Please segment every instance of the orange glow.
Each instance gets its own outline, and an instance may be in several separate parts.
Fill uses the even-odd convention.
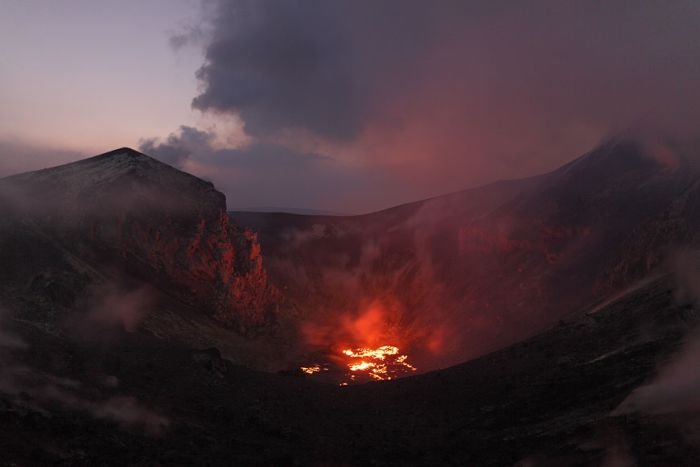
[[[382,302],[373,301],[361,307],[361,312],[357,313],[342,311],[327,314],[334,318],[323,321],[306,323],[302,328],[305,340],[309,344],[318,348],[330,348],[337,349],[341,353],[343,349],[362,348],[376,348],[390,342],[400,346],[404,341],[399,323],[401,315],[401,311],[397,303],[386,300]]]
[[[376,349],[369,349],[365,348],[357,349],[354,351],[349,349],[343,350],[343,354],[353,358],[362,358],[367,357],[381,360],[385,360],[386,355],[396,355],[398,352],[398,348],[393,346],[383,346]]]
[[[362,373],[376,380],[388,380],[416,371],[416,368],[407,362],[408,355],[399,355],[399,348],[394,346],[386,345],[373,349],[369,348],[345,349],[341,352],[349,358],[347,365],[350,372],[358,373]],[[349,379],[356,380],[356,374],[352,374]]]
[[[412,329],[401,325],[401,308],[397,301],[385,300],[368,302],[360,313],[341,313],[334,323],[310,323],[303,328],[307,343],[328,349],[327,357],[329,363],[335,370],[341,385],[376,380],[390,380],[416,372],[417,368],[410,363],[408,354],[400,352],[400,347],[407,343],[415,343],[408,334]],[[300,368],[305,373],[311,375],[318,373],[315,369],[318,365],[310,365]],[[431,345],[439,346],[440,336],[436,336],[438,341]]]
[[[305,367],[300,367],[301,371],[307,374],[311,375],[315,373],[317,373],[321,371],[321,369],[320,365],[311,365],[313,366]]]
[[[366,370],[370,368],[374,368],[376,365],[373,363],[362,361],[362,362],[355,364],[351,364],[349,367],[351,371],[361,371]]]

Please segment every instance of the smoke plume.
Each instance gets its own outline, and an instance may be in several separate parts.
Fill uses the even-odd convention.
[[[191,105],[208,114],[238,116],[246,133],[259,143],[277,143],[290,151],[319,154],[384,176],[380,179],[357,181],[355,186],[377,194],[373,200],[346,200],[331,192],[335,205],[323,207],[345,212],[385,206],[396,200],[377,186],[388,178],[402,190],[403,202],[498,179],[525,176],[555,168],[598,143],[605,136],[627,128],[652,128],[675,133],[696,133],[700,119],[699,67],[695,58],[700,51],[700,10],[695,2],[587,4],[543,0],[525,5],[509,2],[444,0],[433,4],[420,1],[289,1],[214,0],[206,3],[204,23],[191,36],[195,46],[204,45],[204,62],[197,74],[202,89]],[[282,184],[287,195],[275,198],[300,203],[295,194],[296,179]],[[166,160],[180,160],[180,149],[172,149]],[[274,161],[261,162],[260,173],[275,167]],[[184,33],[176,39],[178,48],[188,41]]]

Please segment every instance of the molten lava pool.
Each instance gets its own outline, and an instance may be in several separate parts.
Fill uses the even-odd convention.
[[[346,349],[341,352],[348,358],[348,367],[351,379],[356,379],[358,375],[364,374],[375,380],[388,380],[405,375],[416,370],[416,368],[407,362],[409,356],[400,354],[398,347],[387,345],[374,349],[368,348]]]
[[[336,364],[316,364],[300,367],[301,371],[308,375],[314,375],[323,372],[327,372],[338,375],[339,385],[344,386],[354,383],[373,381],[390,380],[410,374],[418,370],[408,362],[408,356],[400,353],[399,347],[388,345],[375,348],[369,348],[365,347],[344,349],[337,354],[328,357]]]

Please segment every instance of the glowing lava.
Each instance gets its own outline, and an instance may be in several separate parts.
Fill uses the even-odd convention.
[[[416,368],[407,362],[407,355],[399,355],[399,348],[394,346],[386,345],[374,349],[370,348],[344,349],[341,353],[350,358],[346,365],[351,373],[350,378],[355,381],[357,375],[364,374],[375,380],[389,380],[407,373],[416,371]]]
[[[340,355],[330,356],[331,361],[336,363],[314,364],[298,367],[302,372],[311,376],[324,372],[334,373],[340,386],[346,386],[351,383],[357,383],[375,380],[389,380],[406,375],[417,370],[414,366],[407,362],[409,356],[400,354],[398,347],[386,345],[376,348],[369,348],[365,347],[352,349],[345,349],[340,351]],[[336,369],[330,371],[329,365]]]
[[[312,375],[321,371],[321,369],[320,365],[311,365],[313,366],[305,367],[300,367],[301,371],[307,374]]]
[[[370,301],[361,305],[358,313],[340,312],[333,315],[333,320],[305,323],[301,328],[306,341],[310,348],[315,348],[314,359],[300,368],[302,372],[317,378],[338,383],[342,386],[370,381],[391,380],[414,373],[418,370],[409,361],[409,356],[401,352],[399,346],[388,344],[411,343],[414,350],[421,341],[410,337],[400,325],[403,314],[400,303],[388,299]],[[321,365],[321,374],[313,367]]]

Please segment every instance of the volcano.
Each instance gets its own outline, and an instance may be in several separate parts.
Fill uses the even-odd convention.
[[[432,369],[451,365],[499,349],[564,321],[578,318],[594,305],[656,273],[683,247],[696,244],[700,209],[700,171],[687,147],[663,147],[665,158],[659,157],[660,147],[625,138],[613,139],[554,172],[526,179],[506,181],[360,216],[304,216],[282,213],[232,212],[232,219],[258,232],[270,273],[276,282],[284,284],[290,301],[315,324],[327,314],[347,313],[353,321],[373,306],[382,306],[392,328],[394,343],[413,356],[419,368]],[[342,330],[330,329],[320,340],[342,338]],[[384,344],[380,342],[353,342],[359,346]],[[338,328],[330,318],[329,328]]]
[[[348,217],[226,211],[226,198],[211,184],[126,147],[71,164],[0,179],[0,450],[9,465],[599,465],[613,462],[646,465],[686,465],[700,454],[694,433],[700,426],[692,396],[694,382],[678,381],[678,365],[694,355],[692,330],[698,320],[695,283],[700,174],[691,150],[678,146],[661,147],[623,138],[608,142],[554,172],[526,179],[501,182],[361,216]]]

